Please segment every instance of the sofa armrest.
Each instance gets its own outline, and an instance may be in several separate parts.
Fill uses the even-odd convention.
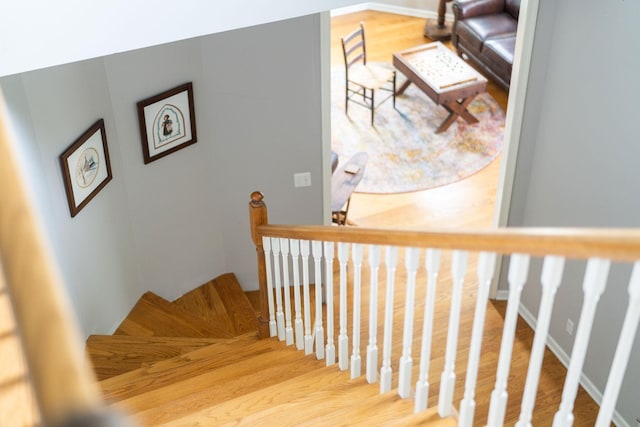
[[[504,11],[504,0],[455,0],[452,6],[453,13],[456,20],[460,20],[476,16],[499,13]]]

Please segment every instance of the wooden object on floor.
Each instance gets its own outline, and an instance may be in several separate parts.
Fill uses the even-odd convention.
[[[341,39],[345,70],[345,114],[348,114],[348,106],[350,101],[369,109],[371,113],[371,125],[374,126],[374,116],[375,108],[391,97],[395,108],[396,86],[396,71],[368,63],[365,35],[364,23],[360,22],[359,27]],[[375,94],[381,91],[389,93],[385,98],[376,100]]]
[[[453,0],[439,0],[438,11],[438,17],[436,20],[432,19],[427,19],[424,30],[424,35],[434,41],[441,41],[451,39],[451,34],[452,26],[445,21],[446,8],[446,4]]]
[[[358,152],[332,174],[331,191],[332,199],[331,203],[332,221],[339,225],[346,225],[351,196],[364,176],[364,173],[368,159],[367,153],[363,152]]]
[[[447,110],[450,114],[437,129],[436,133],[444,132],[460,116],[472,125],[479,122],[466,108],[477,95],[486,92],[488,80],[439,42],[434,42],[398,52],[393,54],[393,65],[407,77],[406,82],[398,89],[397,94],[401,95],[412,83],[422,90],[430,99]]]

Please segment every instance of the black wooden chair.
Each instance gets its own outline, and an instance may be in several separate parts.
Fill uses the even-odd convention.
[[[350,101],[371,109],[371,125],[374,125],[374,112],[377,107],[389,98],[393,98],[393,105],[395,109],[396,77],[395,70],[382,67],[367,63],[365,36],[364,23],[360,22],[360,27],[341,39],[344,57],[346,82],[345,105],[345,114],[348,114],[348,105]],[[384,91],[388,94],[382,99],[376,101],[376,91]]]

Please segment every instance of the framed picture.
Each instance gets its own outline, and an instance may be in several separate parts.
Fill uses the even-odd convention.
[[[196,127],[192,83],[187,83],[137,103],[138,114],[144,160],[145,165],[149,163],[197,142]]]
[[[60,155],[60,161],[71,217],[75,217],[82,208],[87,205],[112,178],[112,174],[108,150],[104,121],[100,119],[85,132],[69,147]]]

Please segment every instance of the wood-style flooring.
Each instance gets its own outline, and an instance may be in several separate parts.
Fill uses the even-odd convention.
[[[501,157],[497,157],[490,165],[468,178],[452,184],[432,189],[408,193],[384,195],[356,193],[352,196],[348,221],[354,225],[369,227],[396,228],[484,228],[492,226],[499,175]],[[331,50],[332,66],[343,66],[340,37],[354,30],[361,21],[365,22],[367,42],[367,54],[371,61],[391,61],[393,52],[430,42],[424,35],[424,19],[374,11],[365,11],[344,15],[334,16],[331,20]],[[491,301],[488,308],[479,381],[476,397],[478,405],[476,412],[476,422],[482,425],[482,420],[486,420],[486,404],[494,383],[495,363],[506,305],[505,301]],[[545,355],[532,425],[546,426],[551,424],[560,402],[566,369],[547,348]],[[516,334],[516,343],[511,372],[525,373],[527,369],[529,355],[534,331],[520,318]],[[575,425],[585,426],[594,424],[599,407],[581,387],[575,402]],[[475,283],[467,283],[465,287],[461,324],[460,342],[468,342],[475,304]],[[514,384],[512,374],[506,422],[509,426],[517,421],[523,383]],[[490,81],[488,91],[506,112],[508,93]],[[446,292],[438,296],[437,304],[443,312],[447,312],[450,299]],[[434,348],[445,348],[446,336],[437,333],[434,337]],[[406,275],[402,269],[397,269],[398,283],[406,282]],[[463,389],[457,388],[455,394],[456,406],[462,397]],[[486,338],[495,333],[494,339]],[[444,43],[451,48],[451,43]],[[517,382],[523,381],[523,376]]]
[[[407,193],[383,195],[356,193],[352,196],[349,212],[349,221],[354,224],[370,227],[408,227],[415,228],[438,227],[463,227],[484,228],[492,225],[501,159],[499,155],[489,166],[468,178],[452,184],[428,190]],[[424,35],[425,19],[373,11],[365,11],[344,15],[334,16],[331,20],[331,66],[343,66],[343,61],[340,37],[347,34],[357,27],[361,21],[365,23],[368,60],[373,61],[384,61],[391,62],[393,52],[430,42]],[[508,93],[490,81],[488,91],[506,113]],[[451,43],[447,41],[446,46],[451,47]],[[429,101],[425,95],[425,103]]]

